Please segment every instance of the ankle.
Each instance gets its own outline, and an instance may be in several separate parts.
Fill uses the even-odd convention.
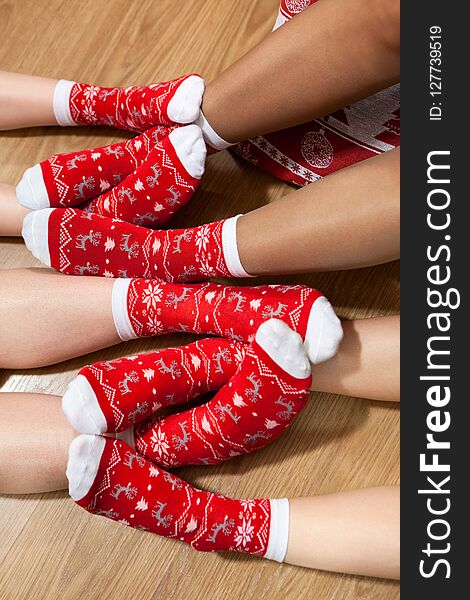
[[[233,145],[233,143],[227,141],[220,136],[214,129],[209,122],[201,109],[195,123],[201,128],[205,142],[207,143],[209,147],[217,151],[221,151]]]

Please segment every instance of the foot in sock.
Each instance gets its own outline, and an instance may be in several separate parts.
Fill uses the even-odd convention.
[[[306,286],[269,285],[250,287],[231,287],[210,282],[199,284],[175,284],[143,279],[117,279],[114,285],[112,298],[113,312],[117,332],[123,341],[136,338],[181,331],[209,335],[215,335],[245,342],[251,342],[260,324],[271,318],[276,318],[284,321],[305,340],[306,349],[311,362],[317,364],[331,358],[336,352],[342,337],[341,324],[328,300],[318,291]]]
[[[169,348],[146,354],[97,363],[83,368],[69,385],[62,401],[63,410],[71,426],[80,433],[97,434],[107,432],[120,432],[132,427],[165,406],[183,404],[210,391],[217,391],[227,383],[236,372],[245,354],[245,344],[224,339],[206,338],[185,346]]]
[[[289,522],[289,505],[286,499],[273,500],[263,499],[236,500],[196,489],[173,474],[167,473],[135,453],[127,444],[120,440],[80,434],[70,445],[67,472],[70,495],[77,504],[92,514],[103,516],[130,526],[166,537],[178,539],[201,551],[224,551],[231,550],[248,553],[282,562],[287,550]]]
[[[168,281],[200,281],[215,277],[247,275],[239,263],[235,231],[237,217],[188,229],[157,231],[72,208],[64,209],[49,209],[30,212],[24,219],[22,234],[28,249],[43,263],[67,274],[82,275],[97,275],[111,277],[139,277],[158,278]]]
[[[273,319],[259,327],[255,340],[250,346],[214,339],[203,340],[189,346],[85,367],[70,385],[63,399],[63,409],[72,427],[82,433],[120,432],[127,427],[131,428],[120,435],[141,454],[163,467],[191,464],[216,464],[237,455],[260,449],[283,433],[307,403],[311,381],[310,368],[300,336],[294,332],[283,322]],[[143,420],[162,406],[183,403],[204,393],[220,390],[207,404],[161,419]]]
[[[208,403],[162,419],[155,417],[136,426],[134,430],[135,448],[140,454],[164,467],[173,467],[191,464],[217,464],[238,455],[249,453],[262,448],[282,434],[307,404],[311,382],[310,365],[300,336],[279,320],[271,319],[259,327],[255,339],[247,349],[245,356],[236,374]]]
[[[154,126],[192,123],[198,118],[205,86],[204,81],[199,75],[190,74],[171,81],[141,86],[133,86],[125,88],[108,88],[63,80],[58,81],[54,95],[54,111],[58,124],[63,126],[74,125],[104,125],[140,133]]]
[[[25,172],[16,190],[18,200],[23,206],[35,210],[51,206],[62,207],[79,205],[87,211],[142,225],[154,226],[165,222],[183,205],[191,198],[199,184],[204,170],[206,150],[201,130],[195,124],[187,127],[169,129],[161,127],[152,129],[136,138],[109,146],[54,156],[32,167]]]

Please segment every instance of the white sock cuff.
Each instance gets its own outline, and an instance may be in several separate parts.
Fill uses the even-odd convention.
[[[270,499],[271,515],[269,538],[268,545],[264,558],[283,563],[287,550],[289,535],[289,519],[290,517],[289,502],[287,498],[281,499]]]
[[[202,130],[205,141],[213,148],[217,150],[223,150],[235,144],[228,142],[219,136],[212,127],[205,117],[201,109],[199,115],[195,122]]]
[[[69,102],[71,91],[76,82],[73,81],[63,80],[59,80],[56,85],[53,97],[53,107],[54,113],[57,123],[61,126],[72,126],[77,125],[72,118],[70,110],[70,106]]]
[[[133,328],[128,315],[127,302],[128,290],[132,279],[126,279],[120,278],[115,280],[112,291],[112,313],[117,333],[122,341],[127,341],[138,337]]]
[[[236,228],[236,224],[241,214],[225,220],[222,229],[222,247],[225,261],[230,274],[234,277],[246,278],[254,276],[246,272],[240,260],[237,243]]]

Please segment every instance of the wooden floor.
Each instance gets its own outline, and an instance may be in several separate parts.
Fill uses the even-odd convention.
[[[0,596],[1,600],[108,599],[174,600],[189,597],[193,600],[243,599],[390,600],[400,597],[397,583],[311,571],[238,555],[200,554],[180,543],[129,529],[107,520],[92,517],[76,507],[64,492],[25,497],[0,497]],[[6,0],[0,4],[2,39],[0,47],[0,69],[116,85],[153,82],[196,71],[211,79],[269,32],[277,11],[276,0],[111,0]],[[221,466],[180,469],[180,474],[194,484],[237,497],[264,496],[275,497],[321,494],[358,487],[397,483],[399,474],[399,411],[396,406],[325,394],[314,394],[308,408],[284,437],[256,455],[238,458]],[[225,153],[210,159],[207,175],[194,201],[176,219],[177,225],[192,225],[244,212],[283,196],[289,188]],[[276,282],[300,282],[320,288],[330,297],[341,317],[350,318],[397,313],[400,281],[397,263],[379,267],[348,272],[280,278]],[[16,183],[24,168],[52,154],[110,143],[123,137],[109,130],[75,129],[42,129],[2,134],[0,146],[0,181]],[[79,368],[93,361],[159,348],[160,339],[131,342],[53,367],[21,372],[0,371],[0,390],[62,393]],[[19,240],[0,239],[0,268],[38,265]],[[175,337],[170,343],[186,343],[191,338]]]

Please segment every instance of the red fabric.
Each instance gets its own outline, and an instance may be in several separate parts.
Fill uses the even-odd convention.
[[[309,6],[317,2],[319,0],[281,0],[280,5],[279,11],[286,19],[290,19],[296,14],[303,11]]]
[[[302,411],[308,401],[312,375],[304,379],[298,379],[288,374],[254,341],[247,349],[245,356],[236,374],[208,403],[185,412],[161,419],[155,418],[135,427],[136,447],[139,453],[163,466],[172,467],[190,464],[216,464],[241,454],[246,454],[264,447],[287,429],[297,414]]]
[[[309,315],[313,304],[323,294],[306,286],[267,285],[252,287],[238,287],[209,283],[186,285],[141,279],[136,279],[130,282],[127,300],[127,307],[129,319],[135,332],[138,337],[153,336],[171,332],[180,331],[221,336],[245,342],[251,341],[260,324],[271,318],[277,318],[286,322],[290,328],[305,337]]]
[[[162,407],[183,404],[192,399],[211,391],[216,391],[223,387],[236,372],[245,354],[245,345],[238,342],[214,338],[207,338],[188,345],[175,348],[169,348],[146,354],[95,363],[80,370],[79,375],[84,376],[91,385],[107,423],[107,432],[119,432],[125,430],[153,414]]]
[[[242,158],[268,172],[280,179],[298,186],[303,186],[338,170],[396,147],[400,144],[400,102],[399,85],[396,85],[326,116],[298,126],[260,136],[235,146],[230,150]],[[294,16],[316,2],[318,0],[281,0],[276,27],[280,26]]]
[[[70,111],[73,119],[78,125],[104,125],[137,132],[141,132],[158,125],[170,125],[174,124],[167,114],[168,103],[182,82],[194,74],[190,74],[171,81],[141,86],[133,86],[126,88],[108,88],[76,82],[71,91],[69,102]]]
[[[236,500],[196,489],[174,475],[166,472],[139,456],[126,444],[119,440],[106,439],[97,475],[89,493],[77,503],[91,513],[109,518],[135,528],[150,531],[161,536],[178,539],[201,551],[214,551],[233,550],[262,556],[266,553],[270,526],[270,503],[268,499]]]
[[[113,277],[136,277],[159,278],[168,281],[198,281],[216,277],[230,277],[223,254],[221,237],[223,221],[208,224],[193,228],[162,231],[157,231],[68,207],[66,210],[56,209],[50,214],[48,225],[48,243],[51,266],[64,273],[78,275],[95,275]]]
[[[140,225],[154,226],[165,223],[182,206],[188,202],[201,182],[189,174],[179,159],[168,135],[172,129],[161,127],[156,127],[133,139],[100,148],[56,155],[41,163],[41,167],[51,206],[62,207],[81,205],[87,211],[123,220]]]

